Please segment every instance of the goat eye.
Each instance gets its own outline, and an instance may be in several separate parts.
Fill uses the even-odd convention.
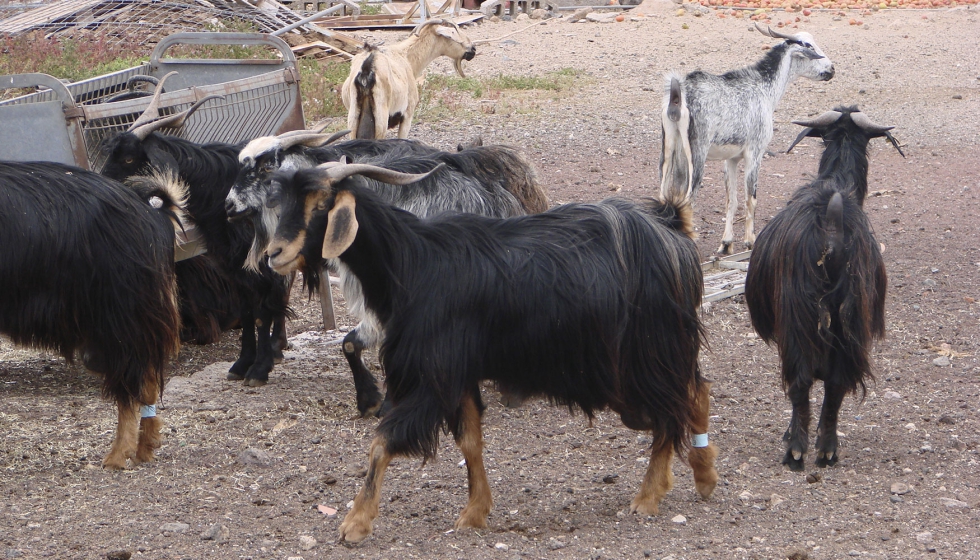
[[[127,164],[132,164],[134,160],[134,158],[132,157],[128,157],[124,158],[124,163]]]

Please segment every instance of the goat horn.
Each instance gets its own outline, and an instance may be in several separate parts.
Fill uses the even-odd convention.
[[[159,114],[158,110],[161,96],[163,92],[163,86],[166,80],[171,76],[178,73],[174,71],[167,74],[160,80],[152,97],[148,106],[144,111],[130,127],[126,132],[133,132],[139,127],[158,118]]]
[[[415,27],[411,33],[411,35],[415,35],[417,36],[420,34],[421,30],[428,26],[442,24],[446,20],[440,19],[431,19],[421,23]]]
[[[807,121],[791,121],[795,124],[806,127],[813,128],[818,128],[825,127],[836,122],[842,116],[841,112],[831,110],[825,112],[814,119]]]
[[[325,171],[329,184],[333,184],[351,176],[359,174],[383,182],[394,185],[407,185],[424,179],[446,164],[441,163],[426,173],[418,174],[403,173],[382,167],[366,164],[347,164],[339,162],[328,162],[317,167]]]
[[[894,128],[894,126],[886,126],[875,124],[863,112],[858,111],[850,113],[851,120],[863,130],[870,133],[883,133]]]
[[[140,140],[144,140],[151,132],[164,128],[177,128],[182,126],[188,117],[192,114],[205,103],[214,99],[224,99],[224,97],[219,95],[210,95],[198,101],[185,111],[142,125],[138,128],[130,131]]]
[[[795,40],[795,36],[783,34],[772,30],[768,25],[766,30],[762,29],[756,21],[755,26],[759,32],[772,38],[786,39],[791,40]]]
[[[299,134],[292,134],[288,133],[277,136],[278,143],[281,150],[286,150],[297,145],[303,145],[312,147],[325,145],[336,139],[336,134],[332,136],[306,131],[295,131]]]

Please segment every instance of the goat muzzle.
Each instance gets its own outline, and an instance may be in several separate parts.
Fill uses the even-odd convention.
[[[472,60],[475,56],[476,54],[476,50],[474,46],[470,46],[463,55],[463,59],[468,61]]]
[[[835,75],[835,70],[833,66],[828,70],[821,73],[820,76],[821,81],[828,81],[832,79]]]

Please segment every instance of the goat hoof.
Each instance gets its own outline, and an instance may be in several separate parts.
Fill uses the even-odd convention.
[[[246,378],[244,376],[237,373],[231,371],[227,374],[226,379],[230,381],[240,381]]]
[[[267,378],[265,380],[254,378],[246,378],[244,384],[245,386],[252,387],[260,387],[265,386],[268,382]]]
[[[794,452],[788,449],[782,461],[782,464],[787,465],[791,471],[799,472],[804,470],[804,466],[805,454],[800,454],[798,458],[794,457]]]
[[[725,243],[724,241],[715,253],[716,256],[723,257],[732,254],[732,242]]]
[[[836,452],[827,451],[827,452],[818,453],[815,463],[818,467],[823,468],[830,466],[834,466],[838,463],[838,458]]]
[[[273,349],[273,363],[276,364],[280,364],[282,363],[284,359],[284,355],[282,351]]]
[[[241,380],[246,378],[251,366],[254,362],[254,360],[248,360],[238,359],[231,367],[227,376],[227,380]]]

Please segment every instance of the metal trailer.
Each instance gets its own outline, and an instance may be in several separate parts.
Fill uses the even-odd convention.
[[[166,132],[200,143],[216,141],[234,143],[260,136],[300,129],[305,127],[299,84],[299,72],[294,54],[283,40],[269,35],[246,33],[177,33],[167,37],[156,46],[148,62],[135,67],[82,81],[66,84],[54,77],[43,74],[23,74],[0,77],[0,89],[19,88],[38,88],[38,92],[0,102],[0,159],[12,161],[57,161],[97,171],[104,165],[105,155],[100,153],[101,143],[108,137],[126,130],[149,104],[149,97],[112,102],[106,100],[126,90],[131,77],[143,75],[159,78],[172,71],[179,72],[166,81],[159,114],[166,115],[181,111],[207,95],[222,95],[225,99],[209,102],[190,117],[184,127]],[[233,59],[163,58],[167,51],[178,45],[225,45],[267,47],[277,54],[273,59]]]
[[[149,105],[149,97],[110,102],[111,98],[126,91],[130,79],[140,75],[160,78],[172,71],[179,72],[167,80],[159,111],[162,116],[179,112],[208,95],[222,95],[225,99],[211,101],[194,113],[181,128],[159,131],[179,136],[197,143],[216,142],[236,143],[254,138],[305,128],[297,62],[291,49],[283,40],[271,35],[248,33],[208,33],[186,32],[169,35],[155,47],[148,62],[136,67],[73,83],[66,84],[52,76],[38,73],[0,76],[0,90],[15,88],[36,88],[37,92],[0,102],[0,161],[52,161],[75,165],[93,171],[101,170],[107,155],[101,152],[103,140],[128,129]],[[261,59],[163,58],[167,51],[178,45],[229,45],[267,48],[276,53],[275,58]],[[194,257],[207,249],[193,233],[180,232],[177,260]],[[336,328],[330,289],[325,273],[321,291],[321,306],[326,329]]]

